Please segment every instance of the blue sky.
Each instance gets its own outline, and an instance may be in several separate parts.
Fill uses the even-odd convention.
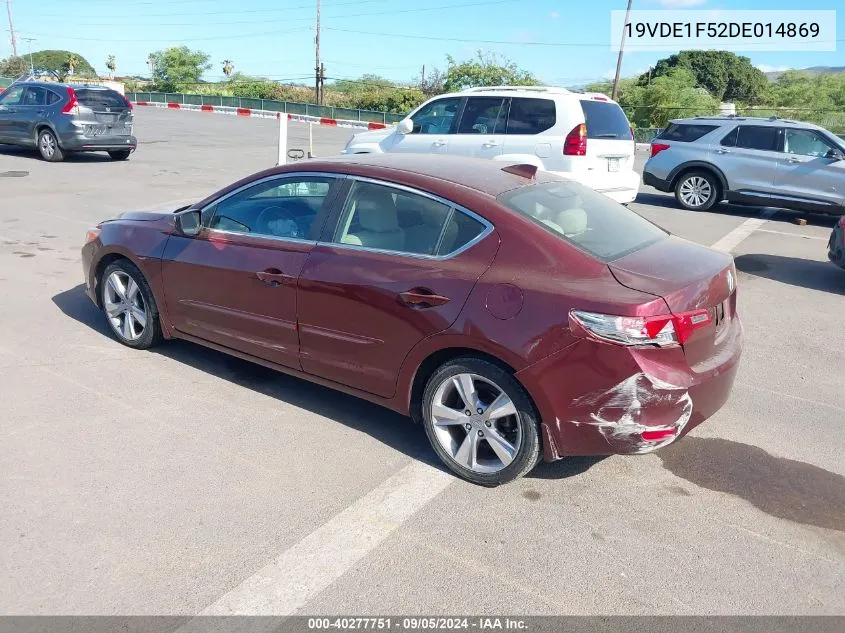
[[[470,57],[478,48],[505,56],[552,85],[576,85],[611,76],[617,60],[608,43],[610,10],[624,10],[626,0],[429,0],[425,3],[409,0],[322,0],[322,54],[328,78],[351,78],[370,72],[401,81],[418,76],[422,66],[445,68],[447,53],[459,59]],[[150,52],[181,43],[210,54],[213,67],[205,76],[212,80],[222,75],[221,60],[232,59],[238,71],[280,79],[294,79],[313,76],[314,57],[313,30],[315,0],[12,0],[15,28],[20,37],[33,37],[32,49],[71,49],[83,55],[99,72],[105,72],[105,59],[110,53],[117,57],[118,74],[147,74],[146,59]],[[717,0],[634,0],[634,9],[679,8],[766,9],[841,9],[837,16],[838,51],[822,53],[742,52],[764,70],[821,65],[845,65],[845,3],[838,0]],[[622,76],[638,73],[669,53],[663,52],[626,52]],[[0,58],[11,52],[7,31],[0,44]],[[29,43],[19,40],[18,53],[26,53]],[[0,13],[2,28],[7,28],[4,11]]]

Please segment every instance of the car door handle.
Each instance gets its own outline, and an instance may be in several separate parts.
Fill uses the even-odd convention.
[[[717,155],[718,154],[729,154],[732,152],[729,150],[723,149],[720,149],[716,150]]]
[[[487,148],[497,147],[499,146],[499,142],[495,141],[490,141],[483,143],[482,147]]]
[[[275,287],[288,283],[295,280],[295,276],[288,275],[283,273],[278,269],[274,268],[270,268],[263,271],[255,272],[257,278],[268,286]]]
[[[444,140],[437,140],[432,142],[432,146],[435,147],[441,147],[447,144],[446,143]]]
[[[794,157],[791,157],[787,159],[787,161],[788,163],[793,164],[801,162],[800,160]]]
[[[450,301],[449,298],[435,293],[427,288],[415,288],[398,294],[400,299],[406,304],[413,307],[432,307],[442,305]]]

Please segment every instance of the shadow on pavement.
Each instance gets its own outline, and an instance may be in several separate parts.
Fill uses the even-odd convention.
[[[555,462],[542,462],[530,473],[525,476],[529,478],[555,480],[567,478],[580,475],[586,472],[592,467],[607,458],[608,456],[579,456],[575,457],[567,457]]]
[[[101,162],[115,162],[106,153],[96,152],[71,152],[66,154],[63,162],[70,163]],[[0,144],[0,155],[9,156],[13,156],[44,162],[36,149],[17,146]]]
[[[845,295],[845,272],[829,262],[766,254],[746,254],[735,257],[736,267],[746,282],[752,280],[757,277],[761,277],[795,286],[837,294]]]

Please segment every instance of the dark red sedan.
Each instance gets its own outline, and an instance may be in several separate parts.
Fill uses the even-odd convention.
[[[532,167],[456,157],[390,154],[353,156],[288,165],[252,175],[191,206],[171,213],[126,213],[91,230],[82,252],[88,294],[103,311],[119,341],[142,350],[162,340],[179,337],[380,403],[422,422],[437,455],[457,474],[478,484],[497,485],[526,474],[540,459],[555,460],[565,456],[648,452],[669,444],[716,412],[728,399],[741,353],[742,328],[736,310],[736,272],[730,256],[673,236],[601,194]]]

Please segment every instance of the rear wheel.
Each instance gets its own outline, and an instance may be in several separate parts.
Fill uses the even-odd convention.
[[[124,161],[128,159],[131,153],[131,150],[116,150],[114,151],[109,151],[108,154],[113,160],[120,161]]]
[[[43,159],[49,162],[61,162],[64,158],[64,154],[58,143],[56,136],[51,130],[45,128],[40,131],[37,140],[39,153]]]
[[[720,187],[716,178],[710,172],[699,170],[684,173],[678,180],[675,187],[675,195],[678,202],[683,208],[690,210],[708,210],[719,201]]]
[[[106,267],[99,281],[101,304],[110,326],[119,341],[125,345],[137,349],[147,349],[160,342],[162,334],[156,303],[150,287],[140,270],[132,263],[127,260],[118,260]]]
[[[478,358],[464,357],[445,363],[428,380],[422,399],[422,415],[426,432],[435,451],[443,462],[454,472],[470,482],[486,486],[494,486],[514,480],[526,474],[539,462],[540,446],[538,416],[525,390],[513,376],[495,364]]]

